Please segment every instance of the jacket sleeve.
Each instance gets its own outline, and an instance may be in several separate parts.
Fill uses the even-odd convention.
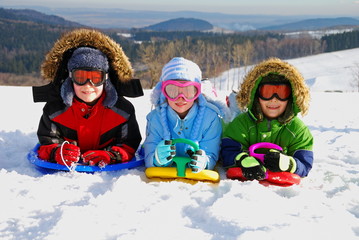
[[[113,144],[110,146],[106,147],[106,149],[111,147],[111,146],[115,146],[119,147],[129,155],[126,156],[126,160],[128,160],[132,159],[142,139],[137,120],[135,114],[134,108],[132,108],[129,115],[128,120],[124,123],[122,125],[119,131],[117,131],[117,135],[115,140]]]
[[[43,145],[47,145],[57,143],[61,143],[65,140],[60,136],[60,131],[54,122],[52,122],[49,116],[44,109],[43,114],[40,120],[39,125],[37,132],[38,139],[40,144]]]
[[[147,168],[150,167],[154,167],[153,159],[154,159],[155,150],[158,144],[162,139],[163,141],[163,130],[160,125],[160,121],[156,112],[158,110],[154,110],[148,114],[146,118],[147,119],[146,134],[146,138],[143,144],[144,148],[145,165]]]
[[[243,114],[237,117],[231,122],[228,125],[225,129],[222,140],[221,147],[221,158],[223,162],[223,167],[228,168],[235,167],[235,157],[240,153],[247,150],[249,146],[248,145],[249,140],[248,132],[249,126],[245,126],[242,120]]]
[[[312,152],[313,144],[313,137],[309,130],[310,129],[301,122],[301,126],[297,132],[297,134],[295,138],[293,138],[293,141],[288,148],[288,154],[292,156],[293,156],[296,161],[297,167],[295,173],[302,177],[303,177],[307,176],[312,167],[313,163],[313,150]]]
[[[212,111],[212,115],[206,114],[206,121],[210,123],[202,134],[202,138],[199,142],[199,147],[205,151],[209,159],[209,161],[206,168],[213,170],[219,158],[220,145],[221,141],[222,129],[222,125],[220,117],[218,117],[217,113],[213,112]],[[211,115],[212,117],[212,121],[208,119]]]
[[[297,174],[302,177],[306,177],[311,169],[313,164],[313,152],[309,150],[297,150],[293,156],[297,164],[297,168],[295,172]]]
[[[44,109],[43,114],[40,120],[39,125],[37,132],[38,139],[41,146],[40,146],[38,150],[38,157],[44,160],[51,160],[51,157],[54,151],[58,147],[59,143],[63,142],[64,140],[60,136],[58,127],[53,123]]]
[[[221,148],[221,156],[223,163],[223,167],[227,168],[234,167],[235,167],[235,160],[234,160],[237,155],[242,152],[242,145],[238,142],[232,139],[227,137],[222,139]]]

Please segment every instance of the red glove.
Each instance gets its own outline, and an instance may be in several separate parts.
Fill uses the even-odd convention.
[[[111,163],[116,161],[116,158],[114,154],[108,151],[102,150],[92,150],[85,152],[82,156],[83,162],[86,163],[87,163],[92,166],[97,165],[102,168]]]
[[[54,160],[51,156],[55,151],[58,148],[59,144],[51,144],[47,145],[40,145],[40,146],[38,150],[38,157],[43,160],[49,161]]]
[[[65,161],[65,163],[62,161],[61,154],[61,145],[59,144],[51,144],[49,145],[41,145],[38,150],[38,154],[39,158],[45,160],[55,162],[60,164],[65,165],[65,164],[70,165],[74,162],[78,162],[79,161],[80,153],[80,148],[75,145],[71,144],[64,144],[62,149],[63,157]]]
[[[118,146],[112,146],[110,151],[114,153],[114,154],[118,156],[118,161],[123,162],[128,162],[134,155],[135,151],[131,148],[125,145],[124,145],[120,147]]]
[[[84,164],[85,163],[87,163],[92,166],[94,165],[98,165],[100,167],[104,167],[109,164],[126,162],[130,160],[129,152],[128,154],[123,148],[116,146],[112,146],[110,151],[102,150],[92,150],[85,152],[82,156]]]
[[[64,144],[62,148],[62,157],[61,154],[61,146],[56,148],[53,155],[54,156],[53,159],[58,163],[62,165],[66,165],[71,166],[72,163],[78,162],[81,154],[80,152],[80,148],[78,146],[71,144]],[[64,162],[65,160],[65,164]]]

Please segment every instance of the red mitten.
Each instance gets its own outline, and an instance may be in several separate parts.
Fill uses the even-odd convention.
[[[53,157],[56,162],[63,165],[67,165],[71,166],[72,163],[78,162],[81,154],[80,152],[80,148],[78,146],[71,144],[63,144],[62,149],[61,146],[57,147],[54,153],[54,157]],[[62,152],[62,157],[61,154],[61,150]]]
[[[116,146],[112,146],[111,148],[111,152],[115,154],[117,156],[117,160],[121,162],[128,162],[134,156],[134,152],[135,152],[133,149],[124,145],[123,147]]]
[[[92,150],[85,152],[82,156],[83,162],[86,163],[87,163],[92,166],[97,165],[102,168],[111,163],[116,161],[116,156],[111,152],[103,150]]]
[[[133,156],[134,155],[134,151],[132,148],[128,147],[124,147],[112,146],[109,151],[103,150],[91,150],[86,152],[82,155],[83,161],[84,163],[88,163],[90,165],[97,165],[101,167],[104,167],[109,164],[126,162],[130,160]]]
[[[52,159],[52,155],[59,146],[59,144],[50,144],[48,145],[41,145],[38,150],[38,157],[43,160],[49,161],[55,159]]]

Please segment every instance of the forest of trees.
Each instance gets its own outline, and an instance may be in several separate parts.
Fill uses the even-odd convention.
[[[336,51],[340,50],[356,48],[359,47],[359,31],[357,30],[358,31],[343,32],[345,33],[329,35],[322,37],[322,42],[323,40],[326,44],[325,52],[329,52]]]
[[[137,38],[145,39],[150,41],[144,41],[140,44],[132,39],[122,37],[115,31],[105,30],[103,31],[120,44],[132,63],[135,70],[135,77],[140,78],[144,88],[151,88],[158,81],[162,66],[174,56],[182,56],[197,62],[203,72],[203,76],[209,78],[218,76],[222,72],[230,68],[250,65],[269,57],[278,57],[284,59],[306,56],[325,52],[357,47],[359,43],[358,37],[359,31],[326,36],[321,39],[316,39],[309,36],[303,36],[295,38],[289,38],[282,34],[259,32],[228,34],[222,34],[191,32],[141,32],[137,30],[134,34]],[[40,66],[46,54],[63,32],[68,31],[70,27],[65,27],[19,21],[8,21],[0,18],[0,84],[21,85],[32,85],[40,75]]]
[[[307,37],[291,39],[283,37],[283,35],[271,34],[259,34],[251,36],[247,36],[239,34],[224,35],[220,35],[208,37],[191,37],[187,36],[186,38],[169,41],[143,42],[139,47],[136,60],[148,67],[143,71],[138,73],[141,79],[146,79],[145,87],[152,88],[159,78],[162,66],[174,56],[181,56],[192,60],[198,64],[201,68],[204,76],[209,78],[218,76],[222,72],[231,68],[250,65],[269,57],[278,57],[284,59],[306,56],[323,52],[323,45],[320,40]]]
[[[49,31],[49,29],[41,25],[37,25],[38,27],[29,28],[29,26],[20,23],[18,24],[12,24],[11,28],[3,29],[3,24],[0,24],[0,45],[1,49],[0,60],[0,72],[8,72],[20,74],[38,72],[40,63],[43,59],[44,55],[51,47],[58,37],[60,32],[56,31]]]

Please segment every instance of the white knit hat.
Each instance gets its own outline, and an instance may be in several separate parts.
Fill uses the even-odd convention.
[[[164,66],[162,70],[162,74],[160,78],[160,81],[174,80],[183,80],[192,81],[200,83],[202,78],[202,73],[198,65],[195,63],[182,57],[176,57],[171,60]]]

